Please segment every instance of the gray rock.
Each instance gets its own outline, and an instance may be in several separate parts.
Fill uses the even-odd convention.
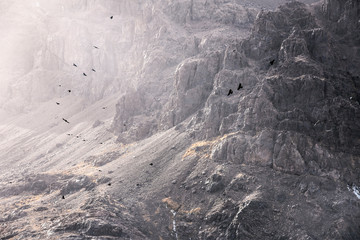
[[[82,189],[89,190],[93,189],[95,187],[95,183],[92,181],[90,177],[86,176],[81,176],[77,177],[68,181],[67,182],[61,189],[60,191],[60,195],[64,195],[71,194],[78,191]]]

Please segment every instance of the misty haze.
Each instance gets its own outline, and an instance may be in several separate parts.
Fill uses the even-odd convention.
[[[360,239],[360,2],[356,0],[24,0],[1,0],[0,5],[0,153],[0,239],[129,240],[273,240]]]

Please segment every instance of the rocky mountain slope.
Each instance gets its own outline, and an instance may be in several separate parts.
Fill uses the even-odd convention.
[[[48,26],[50,41],[33,48],[39,52],[35,60],[40,62],[26,74],[5,83],[12,95],[3,98],[0,102],[7,117],[2,119],[0,129],[0,212],[0,238],[6,239],[292,239],[360,239],[360,233],[360,156],[359,89],[360,81],[359,2],[354,0],[327,0],[311,5],[291,1],[274,10],[269,8],[282,1],[241,1],[208,1],[202,0],[180,1],[94,1],[76,4],[66,1],[54,5],[41,1],[33,6],[46,19],[60,8],[65,8]],[[87,69],[95,65],[97,71],[85,78],[71,64],[75,62]],[[55,86],[60,83],[72,88],[74,93],[65,95]],[[38,88],[49,95],[40,99],[27,91],[30,85],[38,95]],[[62,102],[59,108],[54,108],[54,100]],[[62,122],[63,115],[71,120],[69,124]],[[43,73],[51,77],[41,83]],[[111,23],[108,15],[114,15]]]

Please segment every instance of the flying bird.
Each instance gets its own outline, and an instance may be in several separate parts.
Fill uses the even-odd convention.
[[[78,67],[77,66],[74,62],[73,65],[74,67]]]
[[[60,103],[58,102],[55,103],[58,105],[60,105]]]
[[[232,89],[230,89],[227,95],[228,96],[232,94],[233,94],[233,93]]]
[[[110,19],[113,19],[113,16],[110,16]]]
[[[96,49],[100,49],[96,46],[92,46]]]
[[[108,183],[108,186],[111,186],[111,183]]]
[[[64,118],[62,118],[63,121],[69,124],[69,121]]]
[[[153,166],[153,163],[148,164],[151,166]]]
[[[71,91],[72,90],[68,90],[69,94]]]
[[[95,69],[92,68],[92,71],[95,72],[96,72]]]
[[[104,107],[101,109],[106,109],[108,107]]]
[[[242,85],[240,82],[237,89],[238,90],[239,90],[244,87]]]
[[[84,73],[83,74],[84,76],[88,76]]]
[[[273,65],[275,61],[275,59],[274,59],[270,61],[270,65]]]

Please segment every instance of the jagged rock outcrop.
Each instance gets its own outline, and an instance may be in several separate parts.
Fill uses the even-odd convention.
[[[358,162],[359,154],[357,150],[360,128],[356,120],[359,116],[358,72],[349,65],[349,61],[344,61],[344,56],[352,57],[353,63],[360,60],[351,50],[359,47],[356,41],[343,38],[340,43],[337,36],[341,33],[329,23],[336,22],[339,26],[345,22],[348,27],[341,34],[349,33],[358,27],[357,15],[358,3],[351,1],[325,1],[320,9],[317,4],[311,9],[302,3],[296,2],[287,3],[274,12],[262,11],[257,15],[251,36],[245,40],[219,39],[218,47],[203,48],[209,38],[204,37],[194,40],[191,54],[196,56],[186,59],[189,55],[176,53],[180,61],[179,65],[165,68],[173,72],[173,91],[168,84],[150,93],[142,87],[151,87],[148,82],[140,79],[141,88],[129,92],[121,98],[117,106],[118,112],[114,120],[113,128],[123,143],[148,137],[159,130],[174,126],[193,116],[186,124],[188,130],[194,131],[196,138],[207,139],[232,132],[240,131],[255,143],[247,147],[239,147],[238,141],[222,145],[227,149],[244,149],[236,158],[246,162],[272,166],[277,169],[298,174],[315,171],[310,165],[314,163],[326,172],[335,169],[341,173],[342,177],[356,181],[354,172],[349,175],[342,166],[346,166],[351,169],[359,169]],[[165,6],[164,14],[176,11],[177,15],[172,16],[174,21],[190,26],[205,19],[237,27],[233,22],[219,22],[216,15],[210,15],[216,3],[191,2],[175,2]],[[225,12],[231,15],[227,4],[217,3],[222,8],[217,14]],[[172,36],[171,32],[162,26],[161,35]],[[151,96],[156,96],[156,104],[149,104]],[[151,69],[161,69],[159,64],[152,64]],[[156,76],[146,70],[142,76]],[[230,88],[236,92],[232,95],[226,96]],[[245,88],[235,90],[240,82]],[[222,155],[226,159],[232,159],[231,154]],[[324,158],[323,152],[327,152],[330,157]],[[250,11],[245,22],[251,20]],[[175,50],[181,46],[174,46],[169,48]],[[269,137],[263,138],[264,130]],[[320,13],[324,15],[314,15],[313,12]],[[145,63],[142,69],[148,69]],[[229,150],[218,150],[225,153]],[[220,47],[224,43],[226,48]]]
[[[244,134],[248,136],[246,140],[226,140],[217,147],[220,154],[213,154],[214,159],[219,157],[232,161],[234,152],[236,161],[269,165],[282,171],[300,174],[310,171],[315,172],[310,163],[314,163],[326,172],[335,169],[341,173],[343,178],[353,181],[359,181],[355,175],[358,170],[359,154],[357,150],[359,135],[359,126],[355,120],[359,118],[359,102],[348,93],[355,92],[359,83],[353,81],[349,73],[341,73],[343,64],[338,65],[340,48],[330,29],[318,27],[314,17],[302,3],[292,2],[280,8],[275,12],[260,12],[257,18],[252,36],[236,45],[240,52],[244,52],[245,62],[257,61],[249,65],[239,64],[236,70],[223,69],[214,77],[226,86],[219,95],[219,88],[215,85],[203,109],[192,118],[189,128],[203,128],[196,133],[199,138],[207,138],[240,130],[239,136],[231,139],[244,139]],[[234,96],[226,96],[226,91],[230,88],[236,88],[239,80],[239,72],[257,72],[250,84],[244,84],[245,88],[236,92]],[[323,53],[324,45],[331,46]],[[274,65],[269,64],[270,59],[275,59]],[[350,175],[347,169],[353,169]],[[268,137],[264,138],[264,131]]]

